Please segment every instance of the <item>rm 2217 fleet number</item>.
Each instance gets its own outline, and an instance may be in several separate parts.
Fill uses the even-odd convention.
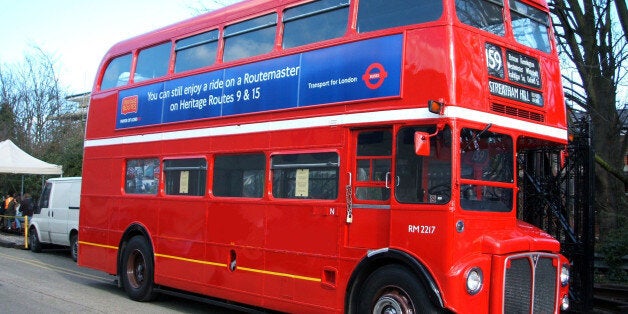
[[[428,234],[432,234],[436,231],[436,226],[422,225],[408,225],[408,231],[409,233]]]

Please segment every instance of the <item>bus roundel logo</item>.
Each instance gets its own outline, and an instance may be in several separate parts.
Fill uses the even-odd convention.
[[[388,74],[380,63],[372,63],[366,70],[362,77],[362,78],[366,85],[370,89],[377,89],[382,85]]]

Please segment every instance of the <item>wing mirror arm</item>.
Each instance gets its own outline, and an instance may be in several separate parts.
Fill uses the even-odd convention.
[[[427,132],[416,131],[414,134],[414,142],[415,154],[419,156],[430,156],[430,150],[431,144],[430,138],[438,134],[442,130],[444,129],[444,123],[438,123],[435,133],[431,134]]]

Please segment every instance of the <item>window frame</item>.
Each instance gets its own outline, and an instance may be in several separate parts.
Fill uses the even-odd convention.
[[[130,83],[130,80],[133,63],[133,54],[130,52],[124,54],[116,56],[111,58],[104,71],[101,78],[99,88],[102,91],[108,90],[119,87],[127,85]],[[126,71],[120,70],[116,76],[115,80],[106,77],[113,75],[115,72],[109,73],[110,68],[111,70],[115,63],[117,67],[118,65],[116,61],[128,62],[128,67]],[[121,84],[120,78],[126,74],[125,80]],[[124,60],[123,58],[128,58],[128,60]],[[126,64],[119,64],[123,66]]]
[[[510,21],[514,40],[520,44],[545,53],[550,53],[552,50],[550,26],[550,18],[549,13],[543,11],[533,6],[518,0],[508,0],[509,5]],[[536,24],[531,27],[526,27],[526,31],[534,31],[539,29],[539,27],[544,27],[544,32],[539,32],[535,35],[543,35],[542,42],[534,41],[535,45],[528,44],[528,41],[520,40],[522,37],[525,38],[529,36],[529,32],[521,33],[516,32],[515,21],[523,20],[521,19],[528,20]],[[519,9],[516,5],[520,5],[526,7],[527,11],[531,11],[537,14],[530,14]],[[514,19],[515,15],[522,18]],[[541,19],[541,15],[545,17],[545,19]]]
[[[229,62],[254,57],[272,52],[275,48],[277,33],[279,22],[279,16],[276,10],[268,13],[249,19],[223,26],[222,37],[222,53],[221,60],[224,62]],[[273,35],[272,37],[273,41],[270,50],[266,51],[247,51],[247,56],[230,56],[230,49],[232,49],[229,44],[229,39],[238,38],[242,35],[244,35],[264,30],[264,29],[273,28]],[[273,21],[269,20],[264,22],[263,18],[273,17]],[[259,25],[255,25],[255,21],[260,21]],[[231,27],[234,31],[229,31]],[[247,24],[251,24],[251,26],[247,26]],[[235,45],[236,48],[239,45]]]
[[[209,168],[207,159],[204,157],[191,157],[189,158],[164,158],[162,161],[162,167],[164,187],[164,195],[171,196],[202,197],[207,194],[207,177]],[[179,183],[179,188],[181,188],[181,176],[184,171],[187,171],[189,180],[187,183],[188,191],[195,191],[191,193],[181,193],[181,190],[179,189],[179,193],[171,193],[170,188],[171,184]],[[185,166],[169,166],[168,163],[187,162],[198,162],[203,161],[204,165],[199,164],[195,166],[191,165]],[[191,179],[196,176],[196,182],[198,185],[191,189],[192,183]],[[178,178],[176,175],[171,179],[169,173],[173,173],[178,171]],[[192,174],[192,171],[196,171],[196,174]]]
[[[161,174],[161,165],[160,158],[156,157],[136,157],[132,158],[124,158],[124,194],[129,195],[142,196],[140,195],[149,196],[155,196],[159,194],[159,187],[162,181]],[[133,166],[136,171],[138,167],[146,168],[148,162],[153,162],[153,176],[154,184],[151,184],[151,189],[144,193],[141,192],[129,191],[130,186],[129,184],[130,180],[137,182],[137,179],[134,177],[129,180],[129,163],[133,161],[141,161],[143,164]],[[146,176],[142,168],[142,177]],[[139,173],[133,173],[134,176]],[[157,171],[154,170],[156,166]],[[142,181],[142,187],[144,184]],[[141,180],[144,181],[143,177]]]
[[[283,10],[282,19],[282,26],[283,28],[281,40],[281,45],[282,49],[288,49],[342,37],[346,34],[347,26],[349,22],[351,0],[345,0],[336,1],[330,0],[323,0],[321,1],[314,1],[287,8]],[[291,29],[290,25],[294,22],[304,22],[306,23],[317,17],[321,17],[328,13],[334,13],[340,11],[346,11],[346,19],[343,26],[341,36],[324,36],[324,39],[317,39],[313,41],[306,40],[308,41],[298,43],[294,45],[286,46],[287,33],[289,35]],[[309,7],[315,7],[319,3],[324,4],[325,1],[330,2],[335,2],[335,4],[331,3],[326,7],[312,10],[293,15],[289,14],[290,11],[295,11],[299,9],[306,9]]]
[[[266,154],[262,152],[248,152],[244,153],[239,153],[217,154],[212,157],[213,163],[211,176],[212,178],[212,184],[211,189],[213,197],[222,198],[258,199],[263,198],[266,192],[266,183],[267,163]],[[222,164],[226,161],[228,164],[234,160],[227,160],[231,158],[245,157],[258,158],[257,162],[262,162],[261,167],[239,168],[237,169],[222,168]],[[220,178],[216,175],[225,176],[230,179],[238,177],[233,177],[231,171],[236,170],[240,173],[239,179],[240,187],[239,193],[235,193],[230,189],[221,190],[216,188],[216,184],[220,182]],[[250,175],[255,176],[257,180],[252,183],[256,185],[248,186],[254,189],[255,194],[248,196],[246,194],[246,180],[245,176],[247,171],[250,172],[257,172],[249,174]],[[227,159],[224,161],[219,159],[223,158]],[[247,162],[245,160],[238,162]]]
[[[220,46],[220,41],[221,37],[219,29],[212,29],[203,32],[178,39],[174,43],[174,66],[173,73],[180,73],[197,69],[209,66],[216,64]],[[183,70],[178,70],[179,53],[191,52],[198,48],[215,42],[216,45],[213,57],[209,64],[198,66],[189,66],[189,62],[187,63]],[[198,41],[193,41],[194,38],[200,38],[206,34],[209,38],[204,38]],[[192,41],[194,42],[187,44],[187,41]],[[185,43],[185,45],[179,46],[179,45]],[[200,60],[195,60],[193,61],[197,62]]]
[[[341,157],[339,152],[335,151],[305,151],[301,152],[287,152],[275,153],[271,155],[269,163],[271,186],[270,188],[272,197],[277,200],[305,200],[328,201],[337,200],[340,195],[340,190],[339,186],[340,180],[340,173]],[[322,174],[327,171],[331,171],[336,172],[332,178],[319,178],[323,185],[328,184],[329,179],[333,180],[334,194],[327,198],[315,197],[310,196],[317,193],[312,193],[312,173],[318,170]],[[325,158],[325,154],[330,154],[326,162],[296,163],[289,163],[285,162],[281,163],[276,162],[276,158],[291,156],[303,156],[310,155],[307,157],[316,159],[315,154]],[[308,188],[306,196],[297,195],[298,183],[297,181],[298,171],[307,169]],[[282,188],[284,184],[289,184],[294,183],[294,195],[291,195],[290,191],[278,190],[280,181]],[[288,171],[294,168],[294,178],[290,178],[291,174],[283,171]],[[330,157],[336,158],[333,162]],[[326,192],[322,190],[315,192]],[[283,180],[290,180],[286,182]],[[325,193],[318,193],[321,195]]]
[[[136,59],[133,71],[132,79],[132,83],[137,83],[156,79],[161,78],[168,76],[170,70],[170,66],[172,55],[172,50],[173,46],[171,41],[166,41],[150,46],[141,48],[137,50],[136,55]],[[156,59],[155,57],[162,57],[162,55],[150,56],[150,58],[146,57],[147,58],[142,59],[142,53],[150,51],[157,51],[160,53],[164,52],[158,50],[168,46],[168,50],[167,59],[165,60]],[[143,76],[138,76],[138,69],[142,69],[140,67],[153,70],[157,69],[161,71],[160,72],[149,77]],[[154,65],[157,64],[156,60],[161,61],[165,61],[165,71],[161,72],[163,69],[155,67]],[[146,59],[146,63],[142,62]]]
[[[454,12],[458,21],[462,24],[500,37],[504,37],[508,34],[506,24],[507,18],[505,15],[506,6],[505,1],[509,0],[475,0],[485,3],[493,5],[499,7],[499,11],[501,19],[501,25],[500,33],[494,32],[489,30],[491,25],[484,25],[482,28],[477,25],[473,25],[466,22],[461,18],[458,9],[458,4],[460,0],[455,0],[454,7]],[[473,21],[477,23],[477,20]],[[463,1],[469,1],[465,0]]]
[[[355,171],[356,177],[354,181],[354,189],[353,194],[356,200],[362,202],[389,202],[391,198],[391,187],[388,185],[392,179],[387,176],[392,176],[393,170],[394,149],[395,141],[394,135],[392,129],[366,129],[358,131],[355,137],[355,168],[351,171]],[[384,145],[389,144],[389,146],[377,148],[376,152],[366,151],[362,151],[365,147],[360,145],[361,136],[365,134],[374,134],[378,132],[382,134],[382,142],[375,145]],[[388,162],[388,171],[384,173],[384,178],[374,178],[377,171],[376,163]],[[365,168],[360,167],[362,162],[368,162],[368,175],[366,179],[361,179],[360,174],[360,170]],[[385,148],[386,151],[379,151],[380,148]],[[382,197],[372,197],[378,195]]]

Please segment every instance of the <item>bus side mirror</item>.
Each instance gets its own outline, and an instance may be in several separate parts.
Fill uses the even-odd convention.
[[[415,154],[419,156],[429,156],[430,154],[430,136],[431,135],[426,132],[420,132],[418,131],[414,133],[414,142]]]

